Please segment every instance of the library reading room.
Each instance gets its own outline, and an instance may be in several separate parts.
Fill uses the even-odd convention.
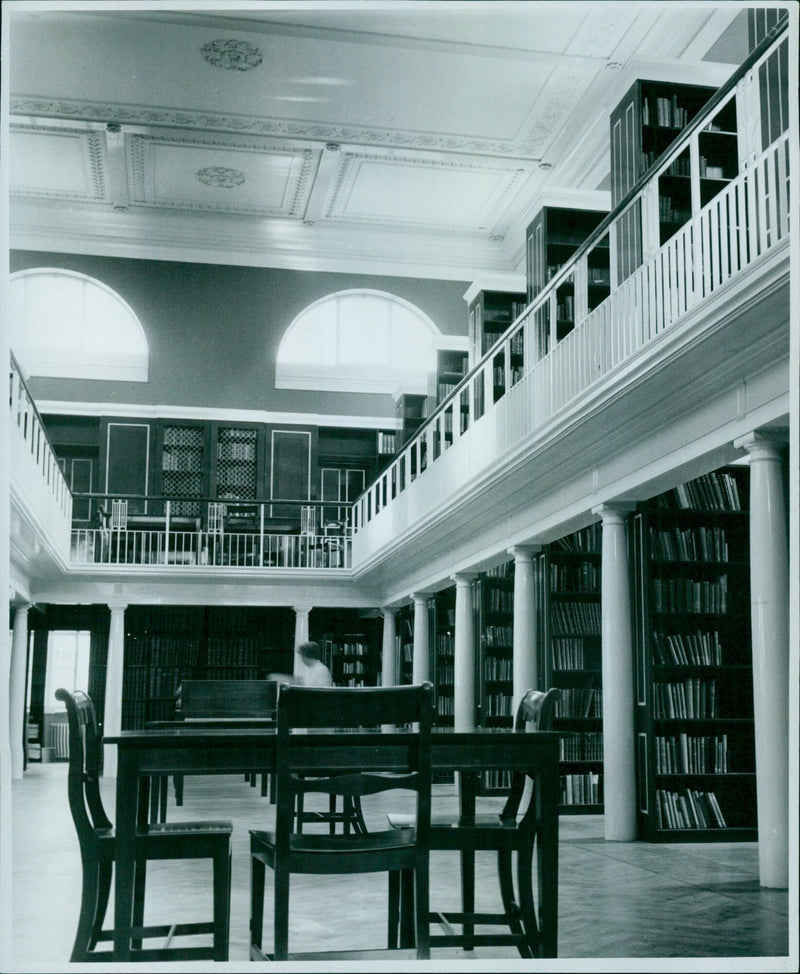
[[[2,353],[9,363],[8,412],[0,408],[0,583],[10,601],[0,637],[0,971],[51,973],[88,968],[249,972],[267,963],[287,971],[798,971],[798,484],[800,212],[789,174],[799,166],[797,0],[576,0],[117,0],[8,0],[2,4]]]

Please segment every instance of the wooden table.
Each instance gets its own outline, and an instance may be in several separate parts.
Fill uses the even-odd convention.
[[[246,773],[275,769],[277,736],[273,729],[240,727],[202,728],[189,726],[126,732],[105,739],[118,747],[116,810],[117,853],[115,875],[114,961],[131,960],[131,931],[137,807],[144,825],[148,806],[138,800],[140,782],[148,782],[151,776]],[[557,956],[558,868],[558,803],[559,799],[558,734],[553,732],[530,733],[488,729],[469,732],[438,731],[432,734],[431,758],[433,770],[473,773],[488,769],[528,771],[535,780],[538,828],[538,884],[539,922],[543,957]],[[297,736],[298,757],[305,774],[367,770],[375,763],[376,745],[381,747],[380,768],[389,771],[385,747],[396,749],[398,770],[408,753],[408,733],[344,732],[353,740],[346,757],[340,757],[335,768],[326,763],[326,746],[331,732],[311,732]],[[461,789],[461,814],[464,823],[473,819],[475,812],[475,791],[469,787]]]

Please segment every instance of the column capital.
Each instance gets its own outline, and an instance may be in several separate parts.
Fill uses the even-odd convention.
[[[455,585],[468,585],[477,577],[478,573],[476,572],[457,572],[450,576],[451,580],[457,584]]]
[[[399,606],[381,606],[379,610],[384,617],[389,616],[394,616],[399,610]]]
[[[591,509],[591,513],[600,516],[604,522],[608,520],[624,520],[627,515],[633,512],[636,508],[636,503],[632,501],[612,501],[596,506]]]
[[[306,614],[307,616],[314,606],[309,605],[296,605],[292,607],[294,612],[298,615]]]
[[[753,431],[732,441],[735,448],[746,450],[751,459],[759,460],[770,459],[780,459],[781,451],[788,441],[786,436],[778,431]]]
[[[431,591],[418,591],[410,594],[410,597],[416,605],[421,602],[426,602],[434,593]]]
[[[24,601],[13,604],[15,619],[18,613],[23,613],[27,614],[32,605],[31,603]]]
[[[127,608],[129,603],[126,600],[119,599],[108,600],[107,604],[109,609],[112,613],[121,611],[124,612]]]
[[[523,544],[511,546],[507,549],[507,553],[513,557],[516,562],[521,562],[532,561],[533,557],[541,551],[543,546],[538,543],[532,543],[530,544]]]

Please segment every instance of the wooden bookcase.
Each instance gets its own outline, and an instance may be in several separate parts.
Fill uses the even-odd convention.
[[[395,661],[396,667],[395,680],[398,685],[410,685],[413,680],[413,606],[402,606],[396,614],[395,645]]]
[[[330,668],[334,685],[344,687],[375,686],[380,682],[379,619],[361,615],[355,610],[320,608],[313,611],[311,619],[311,638],[319,642],[323,650],[325,663]]]
[[[454,727],[454,683],[455,587],[451,586],[439,592],[428,601],[429,621],[429,637],[431,645],[431,679],[434,686],[436,713],[436,722],[439,727]]]
[[[561,813],[601,813],[603,808],[603,749],[601,627],[601,526],[597,523],[548,545],[539,557],[542,614],[540,616],[543,628],[539,641],[545,650],[544,670],[546,687],[560,687],[562,693],[555,710],[554,729],[570,732],[560,742]]]
[[[477,646],[476,652],[477,726],[511,728],[514,722],[513,675],[513,634],[514,564],[513,560],[501,564],[480,575],[474,582],[475,631]],[[482,791],[487,794],[510,787],[510,775],[504,771],[483,774]]]
[[[526,236],[527,301],[533,301],[607,215],[606,211],[600,210],[543,206],[528,226]],[[551,348],[554,343],[564,338],[575,326],[576,312],[592,310],[610,295],[610,266],[607,234],[591,251],[585,297],[581,289],[577,290],[573,274],[558,288],[556,297],[557,311],[555,334],[551,334],[549,327],[537,328],[537,348],[535,358],[540,360]],[[579,308],[575,301],[588,301],[588,308]]]
[[[636,652],[638,807],[640,835],[648,841],[754,841],[757,837],[749,573],[748,469],[727,468],[699,478],[642,505],[632,523],[637,589],[637,641]]]
[[[136,605],[126,609],[122,729],[140,729],[147,721],[174,718],[175,694],[182,679],[265,679],[268,672],[291,672],[292,664],[293,612],[285,607],[185,606],[158,606]]]
[[[185,499],[172,502],[171,511],[174,516],[200,517],[203,512],[199,498],[209,495],[209,471],[208,456],[210,447],[209,432],[206,424],[200,423],[162,423],[159,430],[160,482],[157,486],[157,492],[168,497]]]
[[[476,364],[507,330],[526,307],[525,293],[490,290],[479,290],[468,305],[469,355],[469,366]],[[497,402],[505,393],[507,384],[513,384],[521,376],[524,365],[523,333],[519,333],[510,352],[510,361],[506,363],[506,355],[502,349],[493,356],[490,373],[492,386],[490,401]],[[482,405],[485,393],[481,384],[477,389],[476,418],[482,413]]]
[[[226,501],[242,501],[253,500],[263,496],[263,428],[253,425],[232,426],[213,424],[212,431],[214,461],[211,471],[211,495]],[[237,506],[228,508],[227,515],[234,529],[237,516]],[[250,512],[242,509],[241,516],[253,516]]]
[[[396,416],[401,425],[396,437],[398,449],[411,439],[422,424],[427,415],[428,396],[421,394],[404,393],[399,396],[396,402]]]

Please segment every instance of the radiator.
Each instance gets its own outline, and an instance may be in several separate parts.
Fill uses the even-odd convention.
[[[48,733],[49,739],[48,746],[54,748],[54,756],[57,758],[69,758],[69,731],[68,724],[64,723],[50,724]]]

